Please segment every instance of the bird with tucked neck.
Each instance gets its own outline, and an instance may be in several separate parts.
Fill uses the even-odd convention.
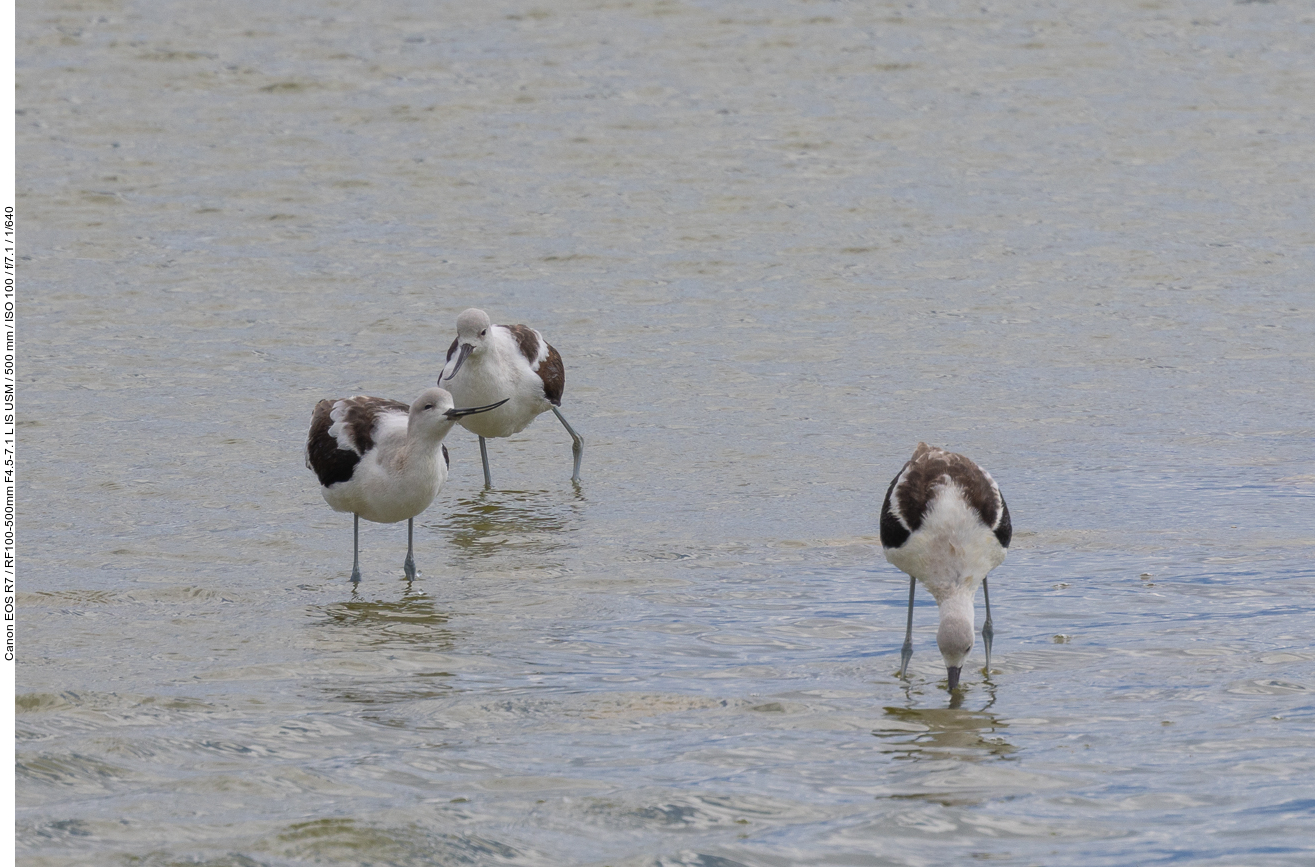
[[[378,523],[408,522],[408,551],[403,570],[410,581],[416,574],[413,553],[413,518],[431,505],[448,475],[448,454],[442,442],[455,423],[465,417],[494,410],[507,400],[470,408],[455,408],[451,394],[436,386],[423,392],[411,405],[383,398],[363,396],[319,401],[313,412],[306,448],[306,465],[316,473],[324,500],[335,510],[354,514],[354,559],[351,580],[359,583],[359,518]]]
[[[458,403],[481,404],[504,398],[506,405],[495,411],[461,420],[462,426],[478,435],[486,487],[492,486],[485,438],[508,437],[523,430],[541,413],[551,410],[571,436],[574,462],[572,481],[579,482],[584,442],[559,410],[566,382],[561,354],[544,340],[540,332],[525,325],[494,325],[485,311],[470,307],[457,317],[457,334],[448,351],[438,384],[449,389]]]

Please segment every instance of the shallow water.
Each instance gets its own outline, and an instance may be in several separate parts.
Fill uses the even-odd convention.
[[[1058,3],[1022,10],[973,3],[693,2],[157,4],[38,0],[19,8],[19,209],[23,243],[18,846],[23,865],[571,864],[592,865],[932,865],[972,859],[1018,865],[1307,864],[1314,849],[1315,425],[1312,187],[1315,15],[1298,3]],[[551,416],[490,449],[495,488],[484,492],[475,438],[453,432],[451,481],[416,529],[418,580],[403,581],[404,527],[362,525],[363,583],[350,586],[351,519],[327,509],[300,453],[316,399],[365,392],[409,401],[435,379],[461,309],[538,326],[567,361],[566,415],[588,440],[580,486],[571,485],[569,438]],[[876,516],[886,485],[920,439],[973,455],[1000,481],[1017,528],[1008,560],[992,577],[996,674],[946,695],[930,598],[919,596],[910,682],[896,678],[907,583],[881,556]]]

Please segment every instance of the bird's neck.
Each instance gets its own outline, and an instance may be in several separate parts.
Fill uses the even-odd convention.
[[[965,583],[958,586],[951,592],[938,601],[938,605],[942,622],[948,619],[965,621],[971,626],[974,616],[974,610],[973,591],[976,586],[970,583]]]
[[[399,469],[409,466],[415,466],[434,463],[440,459],[441,447],[443,440],[455,422],[446,421],[434,426],[421,426],[413,423],[409,424],[406,439],[389,459]]]
[[[960,649],[966,647],[971,650],[974,640],[974,611],[973,598],[970,586],[950,594],[939,602],[938,646],[948,667],[960,666],[966,654],[961,655]]]

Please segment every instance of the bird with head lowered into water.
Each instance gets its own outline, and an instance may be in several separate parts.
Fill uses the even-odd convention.
[[[880,535],[886,559],[910,576],[906,637],[901,653],[900,678],[905,677],[912,650],[913,599],[917,581],[922,583],[934,596],[939,610],[938,645],[946,665],[949,690],[958,688],[962,667],[974,643],[974,598],[977,585],[982,584],[987,614],[982,630],[986,659],[985,672],[989,678],[993,629],[989,604],[988,573],[1004,561],[1012,533],[1010,514],[998,487],[990,475],[967,457],[921,443],[890,484],[880,513]]]

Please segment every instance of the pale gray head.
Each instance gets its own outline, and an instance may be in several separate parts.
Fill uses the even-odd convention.
[[[482,343],[492,325],[491,320],[485,312],[477,308],[468,308],[459,315],[456,321],[459,342],[477,344]]]
[[[487,343],[492,324],[487,314],[482,309],[470,308],[461,313],[457,319],[457,360],[447,379],[453,379],[470,354],[481,352]]]
[[[431,387],[423,392],[413,403],[410,408],[408,422],[408,432],[419,432],[437,436],[441,439],[456,421],[461,417],[494,409],[506,402],[506,399],[490,405],[470,408],[455,408],[452,395],[446,390],[438,387]]]
[[[947,668],[948,687],[951,691],[958,687],[963,663],[971,650],[974,642],[972,614],[970,609],[968,616],[964,617],[960,611],[943,611],[937,635],[937,642]]]

